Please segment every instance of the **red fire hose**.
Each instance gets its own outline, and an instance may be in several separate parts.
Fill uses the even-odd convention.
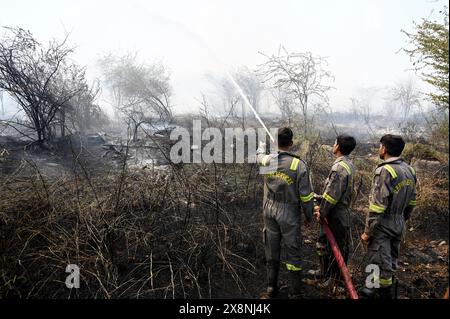
[[[337,263],[340,269],[348,292],[351,299],[359,299],[356,291],[353,285],[348,269],[337,244],[335,238],[328,225],[326,218],[322,224],[323,229],[329,242],[331,247]]]

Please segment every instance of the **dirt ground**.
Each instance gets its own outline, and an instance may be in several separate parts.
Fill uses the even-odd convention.
[[[435,240],[423,234],[412,231],[407,236],[406,242],[402,246],[396,274],[399,281],[397,291],[399,299],[415,299],[442,298],[449,284],[448,261],[448,233],[442,237],[447,239]],[[305,273],[304,278],[306,282],[303,289],[302,299],[327,299],[332,298],[343,299],[347,298],[347,294],[341,291],[335,292],[331,289],[319,289],[316,284],[320,282],[320,278],[308,275],[306,271],[318,269],[318,259],[315,252],[315,244],[319,230],[317,224],[308,229],[304,229],[303,248]],[[250,276],[246,282],[247,291],[237,294],[235,289],[223,290],[215,297],[222,298],[257,298],[265,288],[265,273],[263,257],[257,262],[258,267],[254,276]],[[357,289],[361,288],[367,275],[364,271],[367,262],[365,257],[366,249],[358,240],[356,232],[353,232],[353,242],[348,265],[354,285]],[[288,299],[288,286],[287,271],[281,267],[280,274],[280,292],[277,298]],[[363,227],[354,227],[361,229]]]

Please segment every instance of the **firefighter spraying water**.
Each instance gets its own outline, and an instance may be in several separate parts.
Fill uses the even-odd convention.
[[[289,295],[295,297],[301,294],[302,273],[300,211],[305,215],[305,223],[309,224],[313,211],[313,192],[306,163],[297,156],[289,152],[293,144],[293,134],[291,128],[280,128],[278,132],[278,154],[266,154],[265,144],[261,143],[257,153],[258,163],[263,167],[268,167],[265,176],[263,217],[265,226],[263,231],[266,259],[268,287],[266,291],[262,293],[261,298],[272,298],[277,294],[280,259],[281,239],[283,239],[288,251],[288,260],[285,264],[289,274]],[[334,152],[338,157],[330,174],[322,205],[322,217],[320,217],[320,209],[317,205],[316,217],[321,220],[322,227],[321,235],[318,244],[324,251],[320,258],[323,277],[328,281],[340,277],[344,282],[349,294],[352,299],[358,298],[350,277],[346,264],[348,257],[348,240],[349,216],[348,207],[350,203],[353,184],[354,169],[347,156],[355,147],[356,143],[353,137],[347,136],[339,136],[334,147]],[[227,73],[230,80],[270,137],[273,143],[273,137],[262,120],[232,76]],[[331,225],[325,218],[331,210]],[[338,233],[337,242],[332,230]]]

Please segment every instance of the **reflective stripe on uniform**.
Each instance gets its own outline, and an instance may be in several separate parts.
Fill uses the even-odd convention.
[[[380,278],[379,281],[381,286],[388,286],[392,285],[392,277],[391,277],[387,279],[385,278]]]
[[[381,206],[379,206],[375,204],[371,203],[369,206],[369,210],[374,212],[377,213],[384,213],[386,209],[387,208],[385,208]]]
[[[417,205],[417,201],[415,200],[411,200],[409,203],[410,206],[416,206]]]
[[[287,263],[286,266],[287,270],[292,271],[300,271],[303,269],[300,267],[298,267],[292,264]]]
[[[388,171],[392,177],[394,179],[398,177],[397,174],[394,169],[391,165],[387,164],[387,165],[382,166],[385,167]]]
[[[270,159],[270,155],[265,155],[262,159],[261,164],[262,166],[266,166],[267,165],[267,161]]]
[[[314,195],[313,191],[312,193],[308,194],[310,195],[304,196],[300,196],[300,200],[303,202],[308,202],[313,199]]]
[[[289,185],[292,185],[294,182],[292,178],[286,174],[282,172],[278,171],[274,172],[272,172],[266,175],[268,177],[277,178],[282,180]]]
[[[323,196],[324,199],[328,202],[333,205],[336,205],[338,201],[326,193],[324,193]]]
[[[351,175],[351,169],[348,164],[343,161],[339,162],[339,164],[340,165],[345,168],[349,175]]]
[[[291,171],[296,171],[299,163],[301,161],[297,158],[293,158],[290,168]]]
[[[415,177],[416,173],[414,168],[410,166],[410,169],[413,175],[414,175]]]
[[[410,187],[414,187],[415,184],[413,180],[409,179],[406,179],[394,186],[393,191],[394,193],[398,193],[401,189],[408,186]]]

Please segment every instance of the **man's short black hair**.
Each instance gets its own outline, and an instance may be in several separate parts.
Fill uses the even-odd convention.
[[[288,127],[282,127],[278,129],[278,145],[282,147],[289,147],[293,139],[293,134],[292,130]]]
[[[337,145],[339,146],[340,152],[344,155],[348,155],[354,150],[356,146],[356,142],[355,138],[349,135],[342,134],[342,135],[337,136],[336,141]]]
[[[397,157],[400,156],[405,146],[405,142],[401,136],[388,134],[386,135],[385,135],[381,138],[380,142],[386,149],[387,153],[391,156]]]

